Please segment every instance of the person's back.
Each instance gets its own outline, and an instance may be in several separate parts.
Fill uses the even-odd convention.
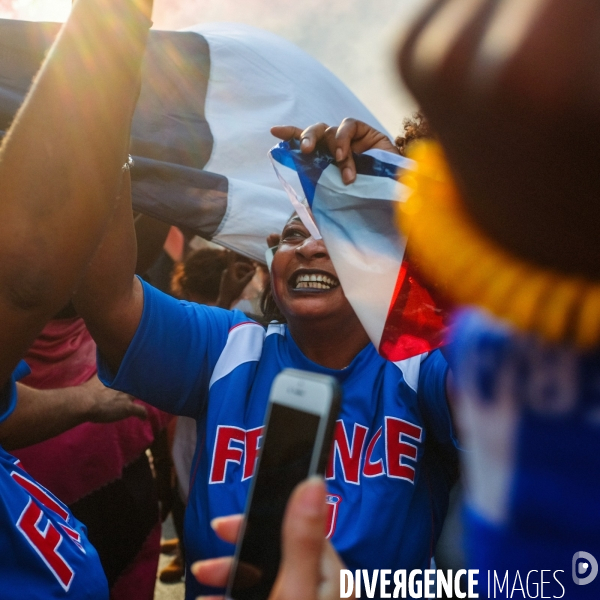
[[[153,599],[156,569],[158,565],[160,530],[155,484],[145,451],[171,417],[146,404],[146,420],[132,417],[112,423],[82,423],[52,438],[13,452],[33,478],[68,505],[73,514],[87,526],[88,538],[98,551],[114,599],[128,597],[134,589],[138,598]],[[81,385],[90,381],[96,374],[96,347],[81,318],[73,317],[50,320],[24,357],[32,372],[20,382],[35,389],[57,389]]]
[[[458,417],[468,450],[464,461],[467,484],[467,536],[471,565],[491,574],[490,597],[506,584],[516,595],[521,577],[529,595],[580,598],[598,598],[597,562],[600,551],[600,487],[597,476],[600,439],[597,417],[600,332],[599,257],[596,239],[600,197],[598,83],[598,4],[579,1],[547,0],[540,2],[439,3],[416,23],[400,56],[404,78],[429,117],[442,144],[414,150],[420,165],[407,181],[413,190],[403,213],[404,226],[412,231],[411,245],[424,273],[438,284],[444,284],[451,300],[470,307],[457,314],[454,330]]]
[[[2,532],[0,539],[2,582],[2,596],[8,598],[21,598],[25,596],[33,600],[65,597],[97,599],[108,597],[106,579],[96,552],[89,542],[83,525],[75,519],[63,503],[37,483],[22,467],[20,462],[0,447],[0,518]]]

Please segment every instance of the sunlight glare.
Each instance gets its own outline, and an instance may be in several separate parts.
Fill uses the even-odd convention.
[[[11,18],[38,21],[51,21],[60,22],[65,21],[69,14],[71,7],[71,0],[0,0],[0,18]]]

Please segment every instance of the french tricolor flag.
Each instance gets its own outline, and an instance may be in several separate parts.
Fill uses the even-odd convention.
[[[442,345],[445,311],[436,304],[431,293],[419,281],[416,271],[405,256],[406,241],[395,226],[395,203],[403,201],[404,188],[397,180],[397,169],[412,169],[412,160],[376,149],[356,156],[357,178],[353,184],[346,186],[342,181],[340,172],[330,154],[320,151],[305,156],[295,142],[281,142],[270,151],[275,170],[297,212],[313,236],[319,236],[324,240],[345,294],[380,354],[391,361],[398,361],[429,351]]]
[[[131,170],[133,203],[136,210],[187,230],[256,260],[264,260],[267,235],[280,232],[293,211],[273,171],[268,153],[274,141],[269,129],[274,125],[291,124],[303,128],[318,122],[336,124],[349,115],[383,131],[381,124],[344,84],[319,62],[293,44],[270,32],[235,23],[204,23],[183,31],[150,31],[142,75],[141,92],[133,120],[131,150],[135,163]],[[47,51],[59,30],[60,24],[6,20],[0,19],[0,137],[12,121]]]
[[[268,130],[275,124],[292,124],[302,128],[317,122],[337,124],[350,115],[384,132],[384,128],[348,88],[320,63],[292,44],[271,33],[239,24],[216,23],[199,25],[184,31],[151,31],[142,76],[142,87],[132,126],[132,153],[136,162],[131,172],[134,208],[139,211],[181,227],[254,259],[263,260],[267,235],[281,231],[292,211],[287,195],[307,200],[327,245],[346,294],[380,353],[395,362],[441,345],[442,315],[426,290],[418,284],[412,266],[404,261],[405,243],[393,225],[393,205],[402,192],[395,178],[396,167],[410,167],[410,162],[388,153],[370,153],[357,158],[359,177],[353,185],[345,187],[330,156],[318,155],[309,160],[283,143],[272,153],[280,175],[288,187],[288,195],[283,191],[267,155],[273,139]],[[61,24],[0,20],[0,135],[8,128]],[[302,203],[295,208],[302,214]]]

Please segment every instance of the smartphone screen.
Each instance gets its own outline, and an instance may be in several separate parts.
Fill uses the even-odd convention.
[[[242,545],[239,551],[238,560],[229,595],[233,600],[266,600],[274,583],[280,562],[281,524],[288,500],[295,486],[309,476],[316,441],[318,437],[322,416],[272,402],[259,463],[253,484],[251,504],[247,517]]]

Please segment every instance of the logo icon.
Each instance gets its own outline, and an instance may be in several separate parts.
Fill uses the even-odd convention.
[[[576,585],[586,585],[591,583],[598,576],[598,563],[592,555],[583,551],[574,553],[572,561],[572,574],[573,580]]]
[[[332,494],[326,496],[326,502],[328,510],[327,524],[326,529],[326,539],[330,539],[335,532],[337,522],[339,505],[343,499],[337,495]]]

